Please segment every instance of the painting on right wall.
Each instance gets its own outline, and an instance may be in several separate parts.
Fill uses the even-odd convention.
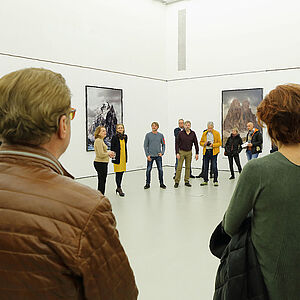
[[[225,145],[227,140],[230,135],[233,128],[237,128],[244,142],[245,142],[247,133],[247,122],[253,122],[255,128],[258,128],[262,133],[262,128],[258,124],[256,114],[257,108],[263,98],[263,88],[253,88],[250,89],[226,90],[222,91],[222,136],[223,148]]]

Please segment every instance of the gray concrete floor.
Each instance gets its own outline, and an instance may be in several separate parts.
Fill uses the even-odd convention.
[[[135,274],[139,292],[139,300],[208,300],[213,298],[215,274],[219,263],[218,259],[211,255],[208,248],[209,238],[217,224],[221,221],[229,202],[237,180],[229,180],[230,172],[219,172],[219,187],[214,187],[211,180],[208,186],[200,187],[201,179],[191,179],[192,188],[185,187],[182,179],[178,189],[173,188],[174,183],[173,179],[174,169],[170,167],[164,167],[164,175],[166,190],[160,190],[156,168],[152,170],[152,179],[151,188],[147,190],[142,189],[145,183],[145,170],[125,173],[123,178],[123,189],[126,194],[124,199],[115,194],[114,174],[108,175],[106,190],[106,195],[111,202],[116,219],[121,241],[129,258],[130,262]],[[97,187],[97,177],[81,179],[77,181],[95,188]],[[193,170],[193,175],[198,175],[200,170]]]

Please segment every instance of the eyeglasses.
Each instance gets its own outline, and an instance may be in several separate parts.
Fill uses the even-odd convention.
[[[71,108],[71,112],[69,113],[70,119],[71,120],[73,120],[75,116],[76,110],[75,108]]]

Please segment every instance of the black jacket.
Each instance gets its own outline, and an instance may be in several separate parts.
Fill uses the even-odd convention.
[[[233,136],[231,133],[231,135],[227,140],[225,147],[225,155],[229,155],[231,156],[236,155],[242,151],[242,147],[241,146],[243,143],[242,139],[238,133],[236,136]]]
[[[253,134],[251,139],[251,143],[254,145],[251,148],[252,154],[260,153],[262,152],[262,148],[263,140],[262,135],[259,130],[256,130]],[[249,132],[248,132],[246,137],[246,141],[248,141]]]
[[[112,137],[111,144],[111,151],[114,151],[116,154],[115,159],[114,159],[111,161],[115,164],[120,164],[120,140],[117,134]],[[127,162],[127,157],[128,159],[127,152],[127,136],[126,134],[124,138],[125,140],[125,146],[126,160],[126,164]]]
[[[210,249],[212,254],[220,258],[220,265],[217,272],[215,287],[214,300],[268,300],[267,292],[254,247],[251,240],[251,218],[247,218],[242,225],[240,231],[231,238],[224,232],[221,222],[217,227],[212,235],[210,242]]]

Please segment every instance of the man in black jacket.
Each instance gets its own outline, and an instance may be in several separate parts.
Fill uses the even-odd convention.
[[[250,121],[247,125],[248,133],[246,137],[246,142],[248,142],[248,147],[247,145],[246,153],[248,161],[252,159],[257,158],[260,152],[261,153],[262,152],[262,148],[263,140],[262,135],[258,129],[256,128],[254,128],[254,124],[251,122]]]

